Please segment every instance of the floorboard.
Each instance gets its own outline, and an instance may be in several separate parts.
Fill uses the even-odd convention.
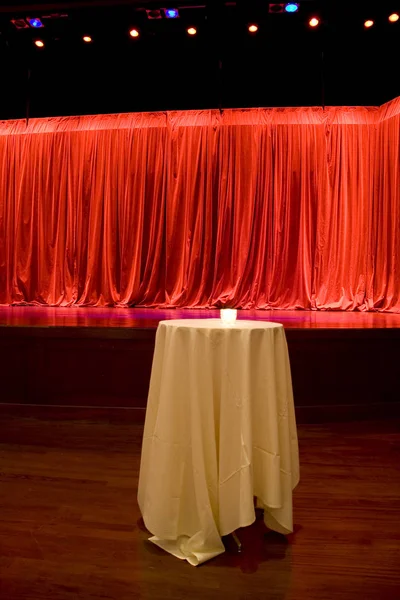
[[[148,542],[136,501],[142,430],[142,425],[132,423],[52,421],[1,416],[0,421],[0,596],[2,600],[62,600],[71,599],[100,600],[230,599],[239,600],[355,600],[394,600],[400,597],[400,421],[299,426],[301,481],[294,495],[295,533],[286,538],[264,530],[262,520],[238,533],[245,547],[242,555],[227,553],[196,569],[166,554]]]

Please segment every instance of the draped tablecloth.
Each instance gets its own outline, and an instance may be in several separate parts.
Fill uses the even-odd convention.
[[[292,508],[292,491],[299,481],[298,445],[289,360],[284,330],[281,324],[258,321],[240,320],[229,326],[217,319],[161,321],[157,331],[143,441],[138,492],[138,501],[146,527],[153,535],[151,541],[178,557],[197,565],[224,552],[222,537],[255,521],[254,496],[264,512],[265,523],[269,528],[285,534],[293,531]]]

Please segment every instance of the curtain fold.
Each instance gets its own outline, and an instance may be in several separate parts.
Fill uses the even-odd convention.
[[[205,307],[227,305],[248,308],[364,310],[400,311],[400,98],[380,108],[293,108],[197,111],[58,118],[0,122],[0,304],[87,305]]]
[[[376,147],[376,176],[371,215],[370,286],[368,292],[368,308],[400,313],[400,97],[383,106],[381,110]]]

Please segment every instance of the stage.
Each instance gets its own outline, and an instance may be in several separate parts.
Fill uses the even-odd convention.
[[[157,324],[160,320],[178,318],[214,318],[219,316],[219,310],[83,308],[49,308],[26,306],[24,307],[0,307],[0,345],[1,413],[56,418],[95,418],[143,420],[146,403]],[[250,311],[239,311],[238,318],[275,321],[284,324],[289,348],[298,422],[323,422],[349,419],[384,418],[400,415],[400,315],[383,313],[285,311]]]

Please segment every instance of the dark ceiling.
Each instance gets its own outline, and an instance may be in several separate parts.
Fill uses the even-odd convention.
[[[180,18],[175,20],[148,20],[144,8],[169,7],[167,3],[119,0],[80,0],[65,2],[25,2],[0,2],[0,64],[1,72],[0,119],[79,114],[87,114],[220,107],[327,105],[379,105],[400,94],[399,60],[400,56],[400,22],[389,24],[388,15],[395,10],[400,11],[400,1],[302,0],[297,14],[269,14],[267,0],[174,2],[170,5],[180,8]],[[17,30],[10,20],[23,17],[47,17],[41,30],[25,29]],[[308,17],[318,14],[323,24],[313,31],[307,25]],[[256,21],[260,30],[253,36],[247,32],[247,23]],[[198,34],[192,38],[185,33],[188,25],[197,26]],[[140,30],[140,38],[133,40],[128,33],[134,25]],[[376,24],[368,31],[362,26],[366,18],[373,18]],[[46,46],[39,50],[32,42],[37,38],[42,38]],[[84,34],[92,36],[93,42],[86,45],[82,40]]]

